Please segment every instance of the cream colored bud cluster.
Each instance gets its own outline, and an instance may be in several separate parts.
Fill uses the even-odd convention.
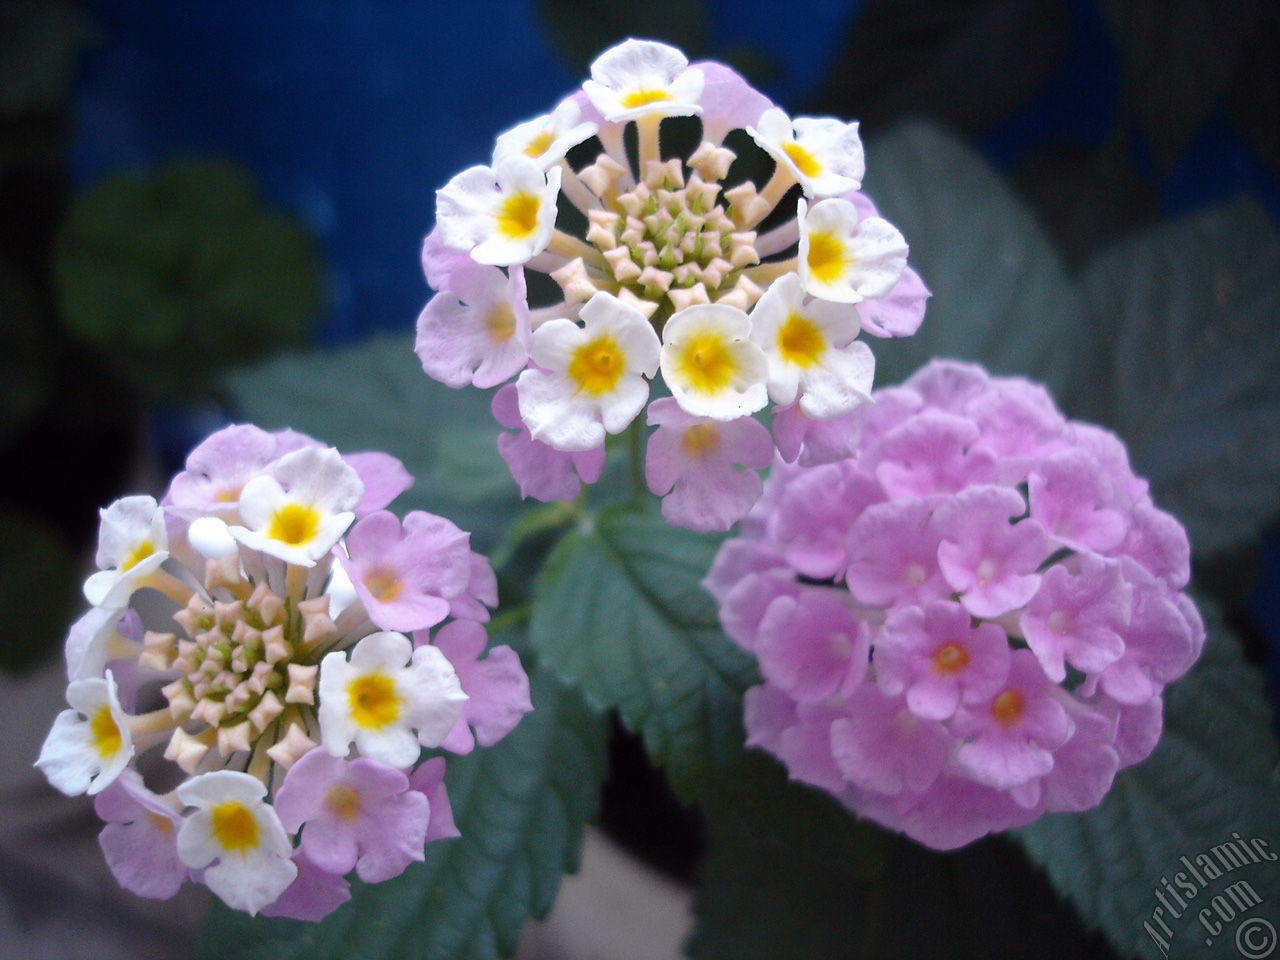
[[[165,756],[190,773],[209,760],[206,755],[213,747],[223,760],[236,753],[254,751],[262,740],[267,757],[289,767],[299,746],[315,745],[306,735],[307,729],[315,730],[315,691],[319,657],[339,635],[329,614],[329,598],[324,595],[292,604],[271,590],[265,581],[251,583],[235,564],[211,560],[207,564],[206,589],[221,588],[234,599],[226,601],[195,594],[172,618],[185,634],[147,632],[139,664],[152,669],[182,674],[163,688],[173,719],[182,725],[173,731]],[[286,726],[299,728],[283,738]],[[190,732],[197,723],[204,728]]]
[[[676,158],[645,161],[643,180],[629,189],[622,190],[626,170],[606,154],[578,174],[604,207],[589,210],[586,240],[597,248],[605,261],[593,274],[580,257],[551,275],[560,283],[568,303],[589,299],[598,289],[607,289],[640,309],[658,325],[673,313],[696,304],[718,302],[748,311],[764,291],[741,271],[760,262],[754,230],[742,228],[752,214],[740,205],[757,197],[753,186],[748,197],[739,186],[723,194],[729,207],[722,205],[720,179],[726,175],[735,155],[730,150],[704,142],[688,160],[689,170]]]

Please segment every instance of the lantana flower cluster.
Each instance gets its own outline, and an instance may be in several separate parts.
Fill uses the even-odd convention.
[[[500,740],[530,708],[528,679],[510,647],[488,645],[484,624],[497,600],[495,575],[464,532],[445,519],[415,510],[401,519],[383,508],[414,482],[397,459],[379,452],[344,455],[301,434],[236,424],[212,435],[191,453],[162,500],[130,495],[102,510],[96,571],[83,586],[91,608],[72,628],[66,644],[68,708],[57,717],[36,764],[67,795],[94,794],[106,862],[123,887],[146,898],[170,898],[187,879],[203,883],[233,909],[316,921],[348,899],[348,873],[370,884],[398,876],[433,840],[456,836],[440,755],[419,762],[423,747],[465,753]]]
[[[986,834],[1028,824],[1045,812],[1085,810],[1101,802],[1118,770],[1148,756],[1161,733],[1162,689],[1189,669],[1204,644],[1204,624],[1188,595],[1189,545],[1181,524],[1153,504],[1146,482],[1133,475],[1123,442],[1103,428],[1064,419],[1043,387],[1021,379],[991,377],[978,366],[935,360],[899,387],[883,389],[857,416],[862,436],[853,457],[812,468],[775,463],[763,497],[742,525],[742,535],[723,544],[705,585],[720,602],[722,624],[731,637],[756,656],[764,682],[745,695],[747,741],[782,759],[793,778],[829,791],[854,811],[939,850],[958,847]]]
[[[546,501],[571,499],[604,469],[606,436],[626,430],[647,408],[646,424],[656,427],[647,447],[646,478],[670,522],[698,530],[727,529],[756,501],[775,446],[793,461],[811,430],[847,454],[851,412],[869,400],[875,360],[860,331],[880,337],[910,335],[921,323],[928,291],[907,263],[908,243],[859,190],[866,165],[857,125],[830,118],[790,117],[728,68],[715,62],[690,64],[679,50],[656,42],[629,40],[599,56],[582,88],[547,113],[498,136],[490,164],[464,170],[437,193],[436,225],[423,246],[423,268],[435,293],[418,320],[416,350],[428,375],[450,386],[498,387],[492,411],[507,433],[498,445],[524,495]],[[725,137],[743,129],[773,169],[763,185],[747,179]],[[664,119],[699,118],[701,139],[688,156],[669,156],[662,143]],[[530,307],[525,270],[547,273],[559,288],[560,301]],[[752,418],[772,402],[774,434]],[[648,401],[658,373],[670,396]],[[594,152],[593,162],[572,166],[568,156]],[[634,158],[625,134],[634,127]]]

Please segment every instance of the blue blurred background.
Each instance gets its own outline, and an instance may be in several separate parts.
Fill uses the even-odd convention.
[[[72,158],[76,183],[85,186],[121,169],[154,168],[177,155],[227,153],[252,167],[275,202],[300,215],[322,241],[331,275],[331,306],[319,330],[324,343],[348,342],[372,331],[404,329],[414,320],[427,292],[416,265],[418,248],[433,219],[434,192],[455,172],[488,159],[496,133],[547,110],[582,81],[583,65],[555,41],[560,5],[521,0],[476,0],[460,4],[330,0],[326,2],[230,0],[213,5],[166,4],[149,0],[91,0],[86,5],[102,37],[85,55],[75,97],[76,130]],[[1048,145],[1100,149],[1113,134],[1122,86],[1120,68],[1101,13],[1090,0],[1072,0],[1048,14],[1022,5],[1048,24],[1008,39],[1036,85],[1000,116],[975,115],[960,107],[951,115],[992,162],[1010,172]],[[762,0],[709,0],[672,6],[684,21],[668,23],[662,37],[696,42],[690,55],[723,58],[739,65],[769,96],[795,113],[840,100],[824,82],[863,6],[838,0],[795,0],[783,5]],[[1141,129],[1128,149],[1136,175],[1154,191],[1166,214],[1185,212],[1245,189],[1266,204],[1274,220],[1280,217],[1280,187],[1236,130],[1225,106],[1215,105],[1168,162],[1157,163]],[[934,112],[926,90],[897,99],[877,95],[889,81],[877,77],[870,91],[887,104],[876,116]],[[614,4],[580,4],[581,18],[602,17],[597,33],[607,37]],[[975,4],[974,16],[1005,17],[1008,4]],[[953,5],[938,30],[963,24],[963,5]],[[848,116],[867,117],[852,101]]]

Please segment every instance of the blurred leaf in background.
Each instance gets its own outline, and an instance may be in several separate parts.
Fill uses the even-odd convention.
[[[78,3],[61,0],[9,0],[0,7],[0,163],[46,166],[60,162],[69,130],[67,104],[80,51],[98,38],[93,25]]]
[[[1069,20],[1065,2],[1057,0],[865,0],[824,84],[804,112],[858,118],[867,128],[880,129],[907,116],[926,116],[973,132],[1005,116],[1029,100],[1058,65],[1067,47]]]
[[[107,179],[75,202],[57,239],[54,266],[59,303],[68,330],[117,361],[143,395],[183,401],[209,393],[220,370],[255,360],[282,346],[304,343],[323,300],[321,262],[314,243],[300,223],[265,206],[247,172],[223,160],[197,159],[177,162],[151,177],[119,176]]]
[[[603,51],[625,38],[632,37],[658,40],[677,46],[691,59],[697,59],[705,51],[707,14],[700,0],[649,0],[643,4],[623,0],[538,0],[539,12],[552,42],[575,71],[587,76],[591,62]]]
[[[1252,38],[1274,33],[1277,19],[1276,4],[1247,0],[1225,7],[1214,0],[1100,0],[1099,6],[1121,59],[1128,110],[1140,124],[1159,167],[1168,169],[1196,129],[1223,100],[1245,64],[1247,52],[1252,59]],[[1276,62],[1276,48],[1271,48],[1271,61]]]

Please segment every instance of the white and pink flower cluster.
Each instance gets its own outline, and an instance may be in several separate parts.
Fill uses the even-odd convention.
[[[301,434],[237,424],[215,433],[192,451],[164,498],[125,496],[102,511],[96,571],[84,585],[91,608],[71,629],[66,646],[69,709],[58,715],[37,762],[52,784],[67,795],[91,794],[106,825],[99,840],[108,864],[122,886],[144,897],[170,898],[187,879],[204,884],[230,906],[249,912],[316,920],[349,899],[348,873],[372,884],[398,875],[434,840],[457,835],[443,781],[445,762],[439,755],[419,762],[424,746],[464,754],[500,740],[530,708],[528,679],[515,652],[504,645],[486,649],[488,608],[497,605],[497,582],[486,560],[470,550],[469,535],[445,519],[415,510],[401,519],[383,508],[414,482],[397,459],[382,453],[342,454]]]
[[[775,445],[792,461],[810,430],[837,448],[850,436],[849,414],[869,400],[875,360],[860,331],[879,337],[911,335],[921,323],[928,291],[907,263],[908,244],[859,189],[865,166],[857,125],[830,118],[790,117],[728,68],[713,62],[690,64],[679,50],[659,43],[631,39],[599,56],[585,85],[549,113],[499,136],[489,165],[469,168],[438,191],[436,226],[423,245],[423,270],[436,293],[418,319],[416,350],[428,375],[450,386],[499,387],[492,412],[508,432],[498,445],[524,495],[546,501],[571,499],[603,471],[606,436],[626,430],[648,406],[647,482],[670,522],[700,531],[728,529],[756,500]],[[764,152],[773,174],[759,187],[743,175],[724,139],[736,129]],[[664,151],[662,121],[669,118],[699,118],[701,142],[686,158]],[[559,288],[560,301],[529,307],[525,269],[547,273]],[[751,416],[774,403],[774,436]],[[659,374],[671,396],[649,403],[650,384]],[[583,144],[596,158],[575,168],[568,153]],[[633,161],[623,134],[630,125],[636,136]]]
[[[1063,419],[1046,390],[1023,379],[991,377],[977,366],[934,360],[900,387],[883,389],[857,415],[862,435],[854,456],[811,468],[776,463],[763,497],[742,525],[742,537],[725,542],[705,583],[720,602],[724,630],[757,658],[764,682],[745,695],[747,741],[781,758],[794,778],[829,791],[854,811],[939,850],[957,847],[992,832],[1024,825],[1048,811],[1082,811],[1099,803],[1119,769],[1147,757],[1161,733],[1162,688],[1183,674],[1198,656],[1205,637],[1202,619],[1186,593],[1190,549],[1182,525],[1153,505],[1146,482],[1133,475],[1122,441],[1099,427]]]

